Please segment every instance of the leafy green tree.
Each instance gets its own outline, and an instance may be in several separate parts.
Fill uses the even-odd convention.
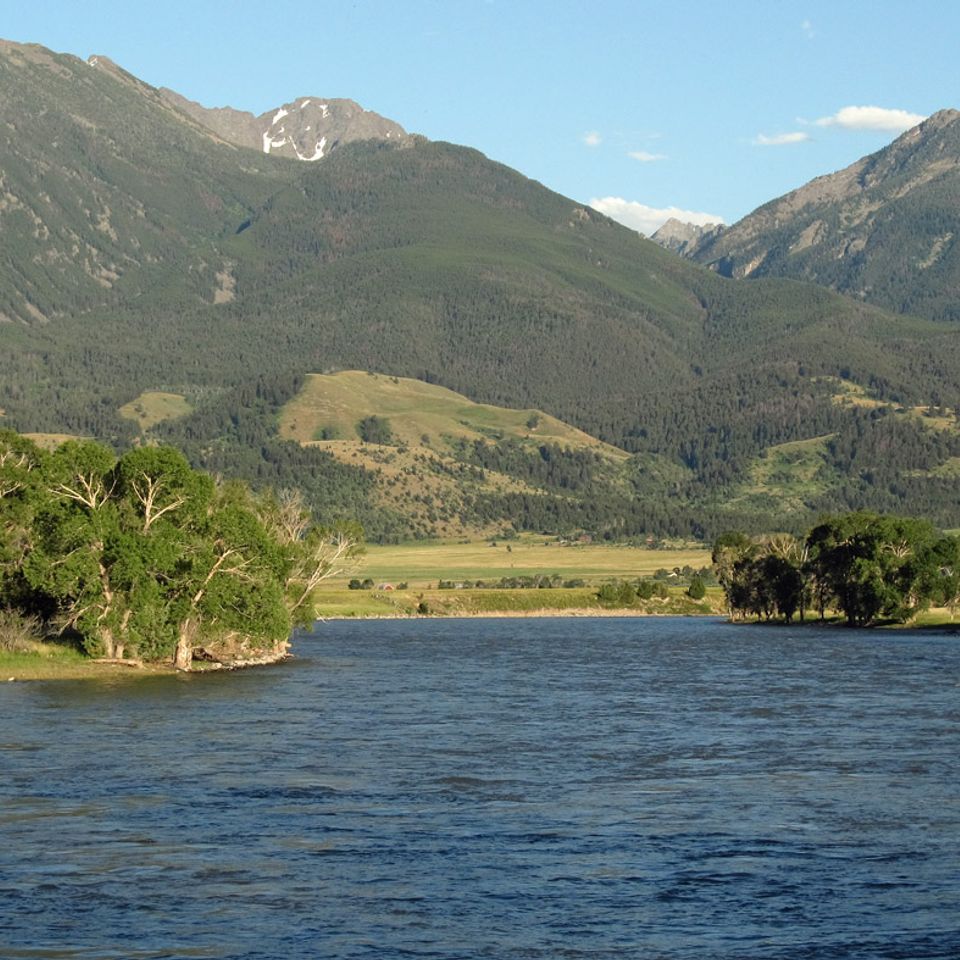
[[[960,601],[960,538],[950,536],[938,539],[930,549],[928,558],[930,562],[927,572],[929,578],[929,593],[934,602],[948,608],[952,620]]]
[[[701,601],[706,595],[706,588],[702,580],[699,576],[694,576],[691,580],[687,592],[688,596],[695,601]]]
[[[174,575],[171,606],[176,625],[175,664],[182,669],[189,669],[195,647],[206,639],[214,639],[242,649],[258,639],[274,646],[286,641],[292,623],[283,594],[288,561],[283,548],[268,533],[258,516],[248,491],[239,485],[229,484],[217,490],[207,511],[198,524],[183,532],[185,549]]]
[[[617,602],[623,606],[629,606],[633,605],[637,598],[637,592],[634,586],[626,581],[622,581],[617,588]]]
[[[115,563],[125,560],[129,542],[125,541],[118,504],[113,497],[115,486],[113,453],[99,444],[85,441],[71,441],[60,446],[45,462],[41,482],[44,496],[35,518],[33,544],[24,561],[24,575],[31,586],[57,600],[60,627],[78,630],[88,653],[121,658],[125,650],[123,635],[129,622],[127,583],[113,576]]]
[[[748,584],[749,575],[749,564],[755,556],[757,551],[756,544],[745,534],[739,531],[731,531],[720,534],[714,542],[711,553],[711,558],[717,580],[723,590],[731,616],[736,615],[739,611],[750,609],[752,605]]]
[[[638,582],[636,590],[638,597],[643,600],[648,600],[652,598],[654,594],[655,585],[653,581],[649,579],[643,579]]]
[[[617,585],[613,583],[605,583],[600,586],[597,593],[597,597],[601,602],[611,604],[616,603],[619,597],[619,593]]]
[[[808,536],[811,562],[818,578],[827,588],[850,625],[863,626],[873,624],[880,616],[904,620],[914,615],[927,600],[925,584],[929,583],[928,556],[937,536],[927,521],[859,512],[826,519],[815,527]]]
[[[23,564],[32,542],[32,530],[37,501],[37,489],[45,453],[31,441],[9,430],[0,430],[0,607],[15,607],[30,613],[43,613],[41,599],[34,594],[23,576]]]
[[[196,522],[203,516],[213,496],[213,481],[209,476],[191,468],[183,454],[171,447],[145,446],[132,449],[121,458],[115,470],[116,492],[136,518],[136,524],[143,534],[149,534],[160,521],[179,529]]]
[[[8,602],[14,591],[14,566],[23,580],[18,606],[27,610],[26,599],[48,598],[50,618],[61,628],[76,631],[88,653],[117,659],[127,654],[156,659],[172,656],[179,668],[189,668],[198,645],[247,655],[279,650],[289,635],[291,622],[311,619],[317,586],[357,555],[360,536],[356,527],[325,528],[314,524],[299,495],[255,499],[245,485],[235,482],[216,487],[210,477],[192,469],[182,455],[170,448],[140,447],[119,459],[98,443],[72,441],[47,456],[14,436],[0,435],[0,519],[4,536],[0,542],[0,585]]]
[[[371,415],[360,420],[357,424],[357,433],[363,442],[382,445],[389,445],[393,439],[392,429],[388,419],[375,415]]]

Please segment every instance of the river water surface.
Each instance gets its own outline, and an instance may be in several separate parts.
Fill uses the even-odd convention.
[[[296,660],[275,667],[235,673],[111,682],[2,684],[0,696],[0,956],[4,958],[468,958],[771,958],[960,958],[960,639],[944,635],[732,626],[714,620],[526,619],[328,622],[295,641]]]

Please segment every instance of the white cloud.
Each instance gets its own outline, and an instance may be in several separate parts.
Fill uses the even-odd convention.
[[[763,146],[780,146],[794,144],[808,141],[811,139],[810,135],[802,131],[797,131],[772,135],[758,134],[752,142],[754,145]]]
[[[599,146],[602,141],[600,134],[596,131],[589,131],[582,138],[583,143],[589,147],[594,147]]]
[[[809,19],[805,19],[800,23],[800,28],[804,35],[808,39],[812,39],[815,35],[812,23]]]
[[[667,159],[666,155],[644,151],[633,151],[628,154],[629,157],[638,161],[646,163]]]
[[[607,197],[589,200],[589,205],[594,209],[631,228],[648,236],[652,234],[670,218],[699,225],[724,222],[722,217],[710,213],[685,210],[675,207],[655,208],[636,202],[617,197]]]
[[[851,130],[868,130],[890,132],[902,132],[922,122],[927,117],[900,109],[891,109],[872,106],[848,106],[841,109],[834,115],[814,121],[815,125],[823,127],[838,127]]]

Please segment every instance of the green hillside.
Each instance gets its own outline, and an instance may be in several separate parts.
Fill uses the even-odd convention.
[[[534,409],[517,410],[476,403],[444,387],[415,380],[360,371],[346,371],[331,375],[310,375],[297,395],[281,409],[279,423],[280,436],[300,442],[361,439],[358,425],[374,415],[388,422],[391,444],[420,444],[450,451],[456,448],[459,441],[516,439],[535,446],[547,443],[594,452],[613,462],[621,462],[629,456],[618,448],[607,445],[549,415]]]
[[[632,493],[630,455],[535,409],[518,410],[477,403],[446,388],[416,380],[359,371],[345,371],[335,375],[308,375],[301,390],[279,411],[279,436],[330,455],[344,465],[361,467],[375,478],[374,499],[385,509],[406,517],[413,534],[425,537],[495,536],[510,525],[507,511],[485,511],[482,506],[513,497],[561,502],[576,507],[588,491],[599,500],[622,500]],[[583,524],[571,523],[567,529],[576,530]]]
[[[225,233],[288,178],[290,164],[261,162],[255,155],[225,147],[170,108],[155,90],[103,59],[95,65],[36,46],[0,42],[0,145],[2,194],[0,252],[5,268],[0,290],[0,319],[36,324],[67,315],[81,315],[102,307],[122,307],[144,298],[169,310],[188,304],[212,303],[221,284],[216,275],[230,269],[219,247]]]

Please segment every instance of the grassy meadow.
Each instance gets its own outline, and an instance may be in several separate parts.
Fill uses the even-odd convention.
[[[685,587],[670,587],[670,597],[640,601],[619,611],[597,600],[597,589],[604,581],[648,577],[659,569],[709,566],[709,551],[698,547],[656,550],[619,544],[572,543],[529,537],[508,541],[430,542],[385,546],[371,545],[355,568],[326,583],[317,612],[320,617],[376,617],[416,615],[422,603],[430,615],[477,616],[511,613],[523,615],[554,615],[567,614],[600,615],[609,613],[683,615],[721,612],[722,598],[718,590],[712,588],[703,602],[697,603],[685,595]],[[586,586],[548,589],[438,589],[439,580],[459,582],[554,574],[566,580],[584,579]],[[346,586],[351,578],[374,580],[373,590],[351,590]],[[387,584],[395,588],[405,583],[406,589],[385,589]]]
[[[495,580],[506,577],[558,574],[565,579],[579,578],[597,584],[609,579],[634,579],[653,575],[656,570],[690,566],[696,569],[710,565],[710,551],[701,546],[672,549],[652,549],[620,544],[574,543],[527,536],[513,540],[454,542],[421,542],[387,546],[369,545],[355,572],[348,573],[333,582],[343,587],[351,577],[370,578],[377,582],[407,582],[412,587],[426,588],[441,580]]]
[[[193,408],[183,395],[160,391],[144,391],[138,397],[118,409],[120,416],[126,419],[136,421],[141,431],[145,431],[162,422],[184,416],[192,412]]]
[[[497,436],[560,444],[574,448],[589,448],[619,462],[629,458],[625,452],[602,442],[554,417],[534,409],[514,409],[473,402],[464,396],[446,388],[418,380],[353,370],[329,375],[308,375],[301,392],[282,409],[279,420],[279,431],[282,437],[303,443],[327,440],[358,440],[356,425],[362,419],[375,415],[389,420],[395,439],[406,444],[441,448],[458,439],[472,440]]]
[[[423,615],[458,617],[497,616],[631,616],[654,615],[666,616],[719,615],[723,613],[723,597],[718,588],[709,588],[704,601],[694,601],[687,596],[684,588],[671,588],[669,597],[639,600],[628,606],[616,606],[598,601],[596,587],[539,589],[464,589],[440,590],[433,588],[389,591],[330,588],[324,592],[316,612],[320,619],[355,618],[385,618]]]

